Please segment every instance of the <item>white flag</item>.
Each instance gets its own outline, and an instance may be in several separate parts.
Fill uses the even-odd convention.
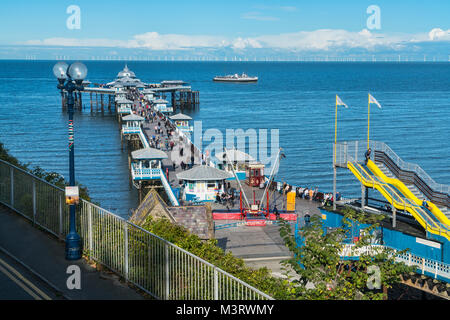
[[[373,103],[377,105],[380,109],[382,108],[378,101],[371,95],[369,93],[369,103]]]
[[[346,108],[348,108],[348,107],[336,94],[336,104],[338,105],[342,105]]]

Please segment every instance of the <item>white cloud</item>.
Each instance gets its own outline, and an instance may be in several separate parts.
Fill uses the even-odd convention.
[[[249,20],[268,21],[275,21],[279,20],[279,18],[271,16],[263,15],[262,13],[258,12],[249,12],[242,15],[241,18]]]
[[[256,48],[262,48],[262,46],[257,40],[249,38],[245,39],[244,39],[240,37],[233,41],[231,47],[234,49]]]
[[[436,40],[440,41],[442,40],[446,40],[446,41],[450,40],[450,29],[446,30],[446,31],[439,28],[435,28],[431,30],[428,35],[430,40],[432,41]]]
[[[219,36],[173,34],[160,34],[156,32],[150,32],[139,34],[128,40],[94,39],[52,38],[41,40],[31,40],[20,44],[43,46],[68,46],[97,47],[138,48],[153,50],[178,50],[198,48],[223,48],[228,47],[236,50],[265,48],[304,51],[312,50],[317,51],[326,51],[338,49],[352,49],[357,48],[369,50],[379,47],[391,49],[400,49],[409,43],[414,43],[436,41],[450,41],[450,30],[445,31],[439,28],[434,28],[429,33],[413,34],[388,34],[374,33],[366,29],[356,32],[337,29],[323,29],[311,31],[303,31],[271,35],[263,35],[255,37],[245,37],[231,38]]]

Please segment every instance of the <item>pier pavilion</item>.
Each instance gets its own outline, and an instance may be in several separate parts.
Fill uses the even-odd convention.
[[[136,77],[135,73],[129,69],[127,65],[125,65],[124,69],[117,74],[117,78],[113,81],[106,84],[106,86],[111,87],[121,86],[125,88],[129,88],[134,87],[139,88],[143,88],[147,85],[146,84]]]
[[[123,117],[122,119],[124,123],[122,127],[122,133],[125,134],[139,134],[141,130],[141,126],[145,119],[142,117],[133,113]]]
[[[149,180],[160,179],[162,174],[161,165],[162,159],[167,159],[168,157],[166,153],[160,150],[152,148],[144,148],[131,152],[132,159],[131,170],[133,180]]]
[[[190,116],[180,113],[174,115],[169,117],[174,122],[178,129],[182,131],[183,133],[190,134],[193,130],[193,126],[190,126],[189,121],[193,119]]]
[[[183,189],[182,200],[189,201],[194,200],[205,202],[214,201],[217,192],[221,193],[224,192],[224,184],[226,179],[232,177],[229,173],[219,169],[205,165],[201,165],[193,167],[193,168],[176,174],[177,178],[183,182]]]

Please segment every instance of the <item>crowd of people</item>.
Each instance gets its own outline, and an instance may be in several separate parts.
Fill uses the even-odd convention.
[[[317,186],[313,188],[314,187],[300,187],[302,186],[297,187],[290,185],[284,182],[282,186],[278,191],[284,195],[292,191],[296,192],[296,197],[302,199],[313,201],[317,201],[322,203],[322,205],[328,205],[332,204],[334,200],[333,197],[333,193],[326,193],[320,192]],[[336,194],[336,199],[337,201],[341,200],[341,195],[338,191]],[[274,185],[272,189],[276,187]]]
[[[179,157],[171,157],[173,162],[172,166],[173,170],[179,165],[182,170],[186,170],[192,168],[196,160],[194,154],[201,160],[198,160],[199,163],[206,164],[205,157],[187,138],[177,134],[176,125],[164,114],[157,110],[153,110],[148,103],[146,103],[142,96],[137,91],[131,93],[131,97],[135,102],[134,108],[137,114],[144,117],[145,121],[149,128],[153,128],[154,132],[148,139],[150,147],[171,153],[178,144]],[[185,152],[186,149],[189,152]]]

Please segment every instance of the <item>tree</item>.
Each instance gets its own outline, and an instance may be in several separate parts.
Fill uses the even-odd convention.
[[[321,217],[313,216],[310,223],[301,228],[296,236],[292,233],[290,225],[284,221],[280,221],[280,234],[286,245],[293,254],[293,258],[283,261],[283,267],[286,275],[294,286],[293,295],[298,299],[327,299],[348,300],[363,299],[374,300],[387,299],[387,289],[401,280],[399,276],[413,270],[404,264],[395,262],[395,255],[403,253],[408,250],[397,252],[383,246],[371,246],[374,230],[379,227],[379,222],[383,217],[372,215],[346,208],[344,212],[343,225],[335,229],[325,231]],[[360,236],[357,242],[347,247],[345,243],[349,238],[351,226],[366,224],[369,225],[361,229]],[[290,267],[297,275],[299,279],[293,279],[287,272]],[[344,248],[348,251],[345,259],[342,255]]]

